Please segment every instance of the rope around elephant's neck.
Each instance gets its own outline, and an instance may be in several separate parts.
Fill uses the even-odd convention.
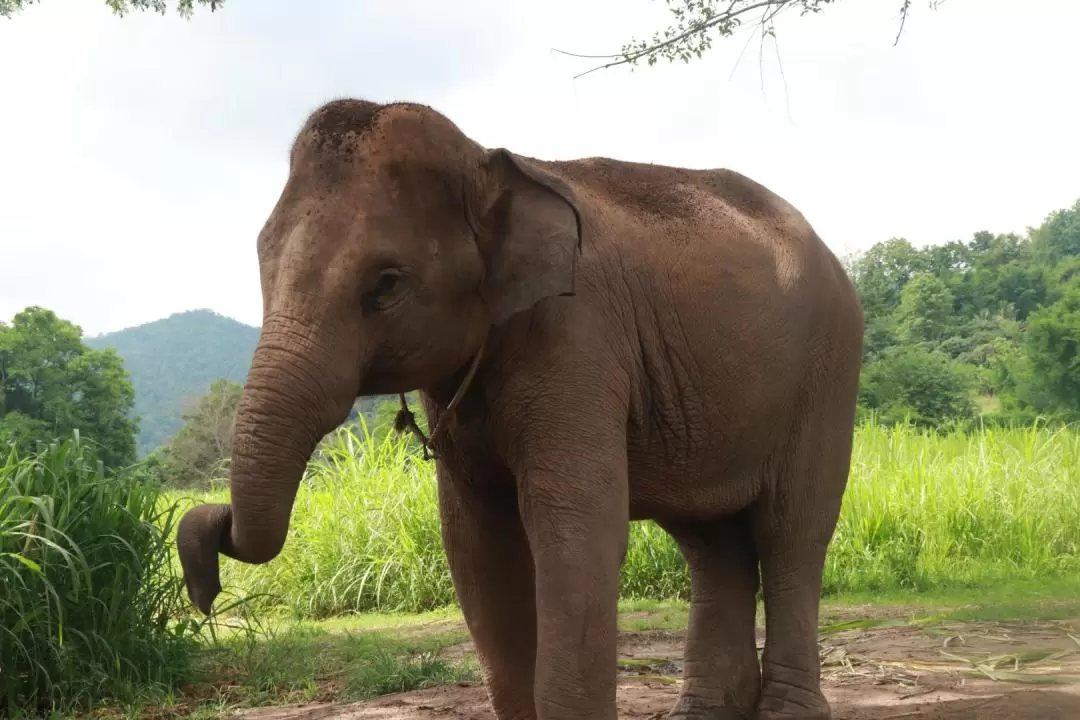
[[[426,437],[416,422],[415,416],[409,408],[404,393],[399,394],[400,408],[396,416],[394,425],[397,434],[407,430],[411,431],[421,443],[423,454],[425,460],[437,459],[433,449],[433,445],[437,438],[445,429],[448,421],[465,394],[478,369],[486,344],[485,338],[473,359],[468,371],[445,410],[438,419],[430,437]]]

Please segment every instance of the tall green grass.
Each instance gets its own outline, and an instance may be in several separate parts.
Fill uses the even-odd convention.
[[[351,611],[420,612],[454,603],[453,589],[441,543],[433,465],[415,454],[411,437],[369,432],[362,422],[357,430],[342,429],[322,443],[319,456],[309,466],[295,501],[287,542],[283,554],[265,566],[248,565],[221,557],[222,586],[247,598],[246,606],[287,608],[301,618],[322,618]],[[176,493],[167,499],[184,508],[203,502],[228,502],[228,490],[219,488],[205,493]]]
[[[172,570],[172,510],[159,510],[159,491],[132,472],[108,474],[76,434],[73,439],[53,445],[36,455],[20,458],[12,450],[0,467],[0,715],[11,718],[22,712],[33,717],[90,705],[101,697],[123,698],[155,684],[166,688],[187,673],[193,645],[185,624],[169,624],[173,616],[183,611],[178,580]]]
[[[844,506],[827,562],[824,587],[826,593],[948,590],[987,587],[1020,580],[1052,579],[1080,573],[1080,433],[1063,427],[1055,430],[993,428],[975,432],[927,433],[869,425],[859,428]]]
[[[1000,429],[943,435],[908,428],[865,425],[857,430],[849,487],[825,571],[826,594],[990,588],[1016,577],[1030,579],[1059,577],[1080,572],[1080,434],[1072,430]],[[310,465],[295,504],[288,540],[282,555],[265,566],[254,566],[223,560],[224,586],[258,604],[313,618],[363,611],[422,611],[454,603],[454,594],[440,539],[433,465],[408,452],[407,441],[390,436],[377,441],[362,427],[357,431],[341,430],[324,443],[324,455]],[[622,577],[622,596],[637,599],[688,599],[689,583],[685,564],[673,541],[650,521],[634,524]],[[226,490],[182,497],[181,502],[228,502]]]

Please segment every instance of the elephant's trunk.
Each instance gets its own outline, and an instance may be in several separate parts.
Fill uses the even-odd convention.
[[[177,545],[190,600],[206,614],[220,590],[218,552],[246,563],[267,563],[279,554],[285,542],[295,496],[309,458],[324,435],[345,420],[359,386],[359,362],[342,363],[340,357],[332,358],[324,342],[313,341],[310,332],[293,321],[271,321],[265,325],[251,366],[235,421],[231,467],[231,505],[200,505],[186,512],[178,526]],[[348,373],[333,370],[349,366]],[[335,353],[350,349],[338,346]]]

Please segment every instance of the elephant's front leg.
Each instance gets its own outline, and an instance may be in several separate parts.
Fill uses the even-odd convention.
[[[530,461],[518,472],[521,509],[534,559],[538,618],[535,693],[539,720],[615,720],[617,615],[620,567],[625,555],[628,532],[628,497],[624,436],[599,441],[586,449],[563,445],[558,451],[529,448]]]
[[[537,717],[533,692],[536,635],[533,572],[532,560],[518,510],[517,494],[509,478],[500,487],[492,486],[488,477],[481,486],[471,478],[453,474],[440,466],[438,484],[443,540],[458,600],[475,646],[486,688],[497,720],[533,720]]]

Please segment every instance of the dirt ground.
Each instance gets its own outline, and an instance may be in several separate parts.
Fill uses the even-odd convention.
[[[841,627],[820,636],[820,648],[826,692],[837,720],[1012,720],[1022,718],[1049,720],[1080,719],[1080,620],[1068,622],[894,624],[869,628]],[[250,720],[494,720],[481,685],[451,685],[386,696],[371,701],[339,706],[320,704],[241,711],[235,717]],[[625,632],[620,637],[618,699],[621,719],[661,720],[679,693],[684,632]],[[450,650],[456,654],[472,651],[467,643]]]

